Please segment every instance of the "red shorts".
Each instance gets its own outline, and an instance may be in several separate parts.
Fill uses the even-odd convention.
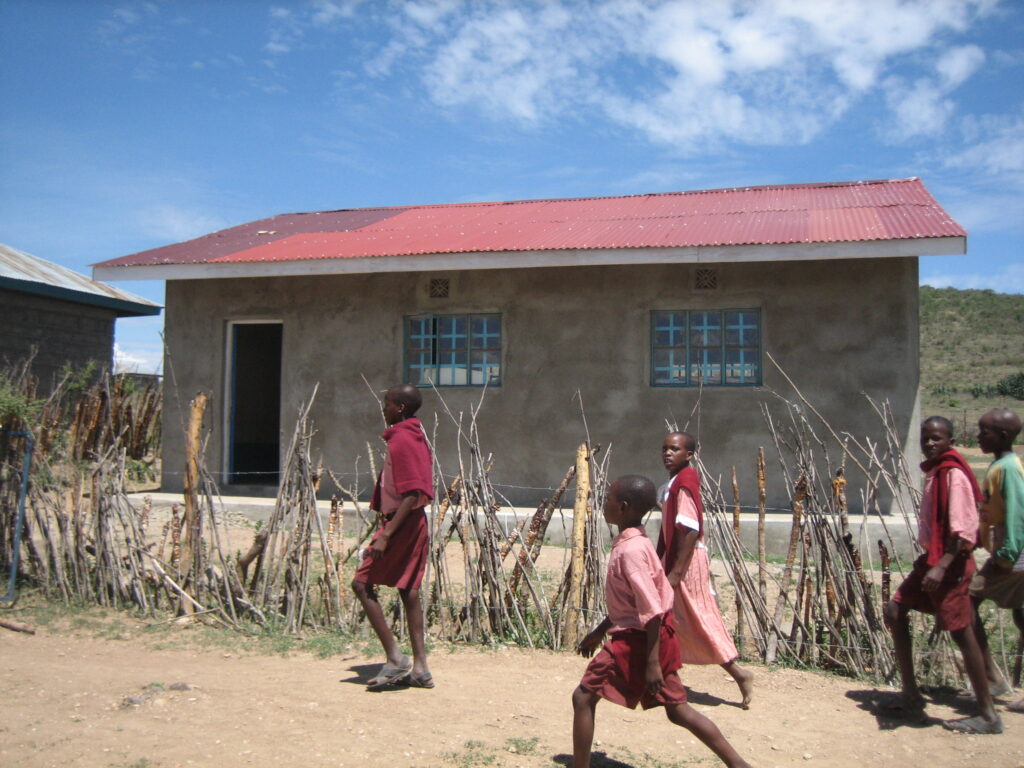
[[[675,632],[671,612],[663,618],[660,637],[659,650],[664,685],[658,693],[652,696],[646,692],[646,671],[647,649],[646,633],[641,630],[625,630],[614,633],[588,665],[580,682],[581,687],[611,702],[633,709],[639,704],[646,710],[654,707],[687,702],[687,693],[676,671],[681,667],[679,645]]]
[[[925,592],[922,588],[923,580],[929,569],[926,555],[921,555],[914,563],[913,570],[902,583],[893,597],[894,601],[910,609],[935,615],[940,629],[950,631],[962,629],[973,622],[973,610],[969,592],[971,577],[975,570],[974,558],[969,553],[961,553],[947,569],[943,580],[935,591]]]
[[[429,531],[426,513],[422,509],[410,512],[399,529],[391,536],[383,556],[375,560],[367,554],[354,575],[354,580],[367,584],[396,587],[400,589],[418,589],[421,585],[425,570],[429,549]],[[380,526],[371,540],[370,546],[380,538],[384,525]]]

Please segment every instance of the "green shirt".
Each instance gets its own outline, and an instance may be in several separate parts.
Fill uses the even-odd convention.
[[[981,510],[981,531],[983,544],[996,558],[1005,564],[1014,565],[1024,550],[1024,468],[1019,457],[1011,453],[991,463],[988,469],[983,484],[985,498]]]

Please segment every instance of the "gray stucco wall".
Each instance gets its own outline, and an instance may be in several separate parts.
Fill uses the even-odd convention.
[[[112,363],[115,319],[115,311],[98,307],[13,291],[0,288],[0,360],[15,363],[25,360],[35,346],[37,351],[32,366],[33,373],[38,377],[41,391],[48,392],[65,364],[69,362],[78,370],[94,360],[102,367],[109,368]]]
[[[383,427],[361,373],[376,390],[401,381],[403,356],[402,318],[409,313],[501,312],[504,342],[503,385],[488,392],[477,423],[484,450],[494,454],[493,478],[515,503],[531,503],[558,483],[586,435],[576,392],[581,394],[591,439],[612,450],[611,473],[641,472],[662,481],[659,447],[667,419],[686,422],[697,398],[697,390],[649,387],[649,314],[652,309],[760,307],[764,346],[833,425],[857,435],[880,436],[880,423],[860,393],[890,401],[902,435],[916,433],[918,375],[917,258],[718,264],[719,290],[693,292],[691,265],[653,265],[243,279],[168,281],[166,294],[167,386],[180,392],[165,392],[164,479],[166,490],[180,490],[183,459],[178,396],[184,407],[198,390],[212,395],[208,465],[215,472],[222,468],[225,376],[225,334],[228,320],[283,320],[282,447],[287,448],[299,403],[321,384],[312,416],[319,431],[315,441],[327,465],[343,476],[352,472],[357,454],[366,472],[365,446]],[[705,388],[697,426],[704,462],[712,471],[726,473],[736,464],[745,503],[755,503],[754,464],[758,446],[766,446],[770,468],[777,467],[760,404],[775,401],[768,389],[792,395],[788,385],[765,358],[763,388]],[[431,430],[437,413],[440,420],[439,459],[447,476],[458,472],[451,427],[433,392],[426,391],[421,417]],[[479,389],[443,389],[450,411],[468,414],[481,397]],[[449,277],[452,285],[449,299],[428,298],[429,278]],[[769,479],[769,504],[785,506],[789,495],[778,479]]]

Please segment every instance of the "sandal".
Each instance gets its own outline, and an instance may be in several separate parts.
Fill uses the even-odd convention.
[[[428,689],[434,688],[435,684],[430,673],[419,676],[415,676],[410,673],[401,679],[400,683],[407,686]]]
[[[970,717],[952,720],[946,720],[942,722],[942,726],[948,730],[955,732],[969,734],[999,734],[1003,732],[1003,725],[1001,719],[997,716],[995,722],[986,720],[980,716]]]
[[[401,662],[397,665],[386,662],[377,673],[367,684],[367,690],[377,690],[396,683],[406,677],[412,670],[412,663],[407,657],[403,656]]]

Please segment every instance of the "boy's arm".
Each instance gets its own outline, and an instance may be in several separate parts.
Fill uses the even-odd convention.
[[[601,623],[587,634],[580,642],[577,647],[577,651],[582,657],[589,658],[592,654],[612,625],[610,618],[606,616]]]
[[[687,528],[676,531],[676,536],[681,537],[675,562],[670,572],[666,574],[670,584],[674,587],[680,583],[687,572],[695,550],[699,535],[697,530]]]
[[[969,550],[973,547],[973,543],[966,542],[958,536],[954,535],[947,540],[943,556],[936,565],[929,569],[922,582],[922,589],[927,592],[933,591],[938,588],[945,575],[946,570],[960,552],[965,549]]]
[[[411,491],[403,495],[401,503],[391,518],[384,526],[381,535],[377,537],[370,550],[371,556],[376,559],[382,556],[386,550],[390,538],[401,526],[410,512],[415,506],[420,496],[420,491]]]
[[[973,493],[963,472],[958,469],[951,469],[946,476],[948,487],[948,507],[946,512],[949,523],[949,535],[945,543],[944,552],[938,563],[929,569],[922,582],[922,589],[927,592],[934,591],[942,581],[949,566],[960,553],[965,550],[970,551],[975,546],[978,528],[978,518],[977,507]]]
[[[646,684],[646,692],[652,695],[658,693],[664,685],[664,681],[660,661],[660,632],[662,620],[660,615],[652,618],[646,623],[645,628],[647,639]]]

